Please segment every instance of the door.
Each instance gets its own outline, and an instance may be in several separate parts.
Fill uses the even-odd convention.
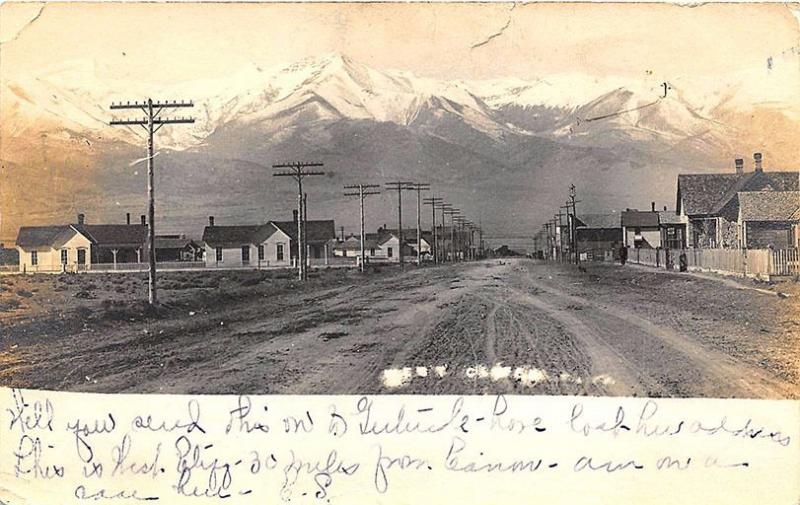
[[[85,266],[86,262],[86,250],[84,249],[78,249],[77,252],[77,263],[80,267]]]
[[[241,251],[242,249],[242,264],[244,265],[248,265],[250,261],[250,247],[248,246],[242,246]]]

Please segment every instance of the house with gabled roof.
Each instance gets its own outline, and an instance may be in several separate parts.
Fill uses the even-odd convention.
[[[203,257],[203,248],[192,239],[180,234],[175,235],[157,235],[155,238],[155,248],[157,261],[164,262],[201,261]]]
[[[687,223],[687,245],[691,247],[706,248],[736,248],[742,246],[739,218],[739,194],[754,192],[793,192],[800,191],[800,172],[764,171],[762,165],[763,159],[760,153],[755,153],[754,158],[754,171],[745,173],[743,159],[736,159],[736,171],[732,173],[700,174],[682,174],[678,176],[676,207],[677,214]]]
[[[142,216],[142,224],[131,224],[129,214],[126,224],[87,224],[84,215],[79,213],[77,223],[71,224],[43,226],[24,226],[19,229],[16,245],[19,252],[20,270],[28,272],[33,271],[42,271],[51,272],[88,270],[92,264],[130,263],[147,261],[146,243],[147,237],[147,227]]]
[[[576,247],[579,254],[585,254],[587,258],[604,258],[607,251],[615,251],[623,241],[623,232],[621,224],[621,214],[616,213],[592,213],[582,214],[576,217],[574,222],[575,230]]]
[[[738,222],[741,229],[741,239],[743,247],[754,249],[770,248],[775,249],[785,249],[797,247],[800,234],[800,191],[760,191],[758,192],[741,192],[737,194],[738,206]]]
[[[264,224],[242,225],[216,225],[212,215],[204,230],[203,237],[206,267],[245,267],[249,266],[268,267],[285,267],[292,266],[297,255],[297,223],[292,221],[270,221]],[[335,238],[335,224],[333,220],[307,220],[305,230],[309,261],[318,260],[324,261],[333,256],[331,246]]]
[[[19,267],[21,272],[56,272],[64,270],[71,271],[90,268],[91,262],[91,239],[74,225],[55,225],[53,226],[24,226],[19,229],[16,241],[16,246],[19,253]]]
[[[655,249],[661,247],[661,237],[659,217],[659,213],[655,209],[655,203],[653,202],[651,211],[642,211],[635,209],[627,209],[621,213],[621,224],[623,232],[623,242],[626,247],[643,248],[650,248]]]

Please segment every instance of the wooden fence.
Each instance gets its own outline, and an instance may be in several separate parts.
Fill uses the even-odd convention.
[[[680,255],[685,251],[688,270],[695,271],[705,271],[726,274],[768,279],[775,276],[800,276],[800,252],[796,249],[779,250],[759,249],[687,249],[683,251],[679,249],[646,249],[628,248],[628,262],[643,265],[664,269],[679,270],[680,266]]]

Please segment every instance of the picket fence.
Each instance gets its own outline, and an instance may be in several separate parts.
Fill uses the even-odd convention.
[[[681,253],[685,251],[688,269],[694,271],[705,271],[726,274],[768,279],[772,277],[783,276],[800,276],[800,251],[796,249],[773,250],[765,249],[687,249],[683,251],[679,249],[658,249],[628,248],[628,255],[627,262],[665,269],[679,270]]]

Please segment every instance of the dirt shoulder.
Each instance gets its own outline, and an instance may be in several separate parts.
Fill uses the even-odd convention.
[[[6,277],[0,300],[20,299],[18,305],[0,312],[0,383],[8,386],[102,392],[351,394],[377,393],[476,394],[488,393],[789,398],[800,397],[798,362],[798,297],[783,298],[735,288],[704,278],[593,264],[584,268],[523,260],[498,260],[436,267],[385,268],[365,275],[342,269],[315,272],[308,284],[297,283],[290,272],[192,272],[165,274],[160,281],[162,308],[153,313],[142,300],[146,297],[146,276],[134,274]],[[785,293],[797,289],[792,285],[780,287]]]

